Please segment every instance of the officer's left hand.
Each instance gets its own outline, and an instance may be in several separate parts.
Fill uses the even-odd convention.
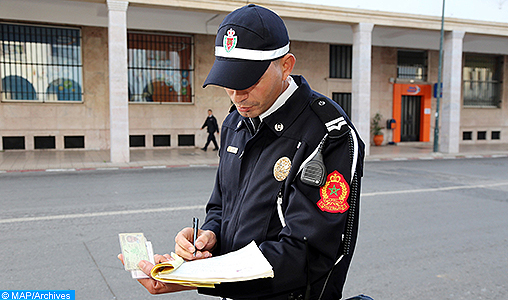
[[[176,284],[166,283],[161,282],[150,278],[146,278],[142,279],[138,279],[138,282],[146,288],[149,293],[154,294],[170,293],[182,291],[186,290],[197,289],[194,287],[189,287]],[[139,266],[144,273],[149,276],[154,265],[148,261],[144,260],[139,262]],[[161,255],[155,254],[154,259],[155,263],[158,263],[170,260],[172,258],[169,254]],[[124,263],[122,254],[118,254],[118,258]]]

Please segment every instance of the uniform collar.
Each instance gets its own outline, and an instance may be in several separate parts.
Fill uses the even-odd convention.
[[[296,119],[310,102],[309,98],[312,91],[305,79],[301,76],[293,76],[293,80],[297,88],[292,93],[283,105],[264,119],[265,126],[269,128],[279,137],[285,130],[291,126]]]
[[[278,110],[281,106],[285,104],[286,102],[291,96],[298,88],[298,86],[292,78],[291,76],[288,76],[288,80],[289,84],[285,91],[280,95],[279,96],[269,109],[263,113],[259,116],[262,122],[264,118],[265,118],[270,115],[274,112]]]
[[[262,124],[261,128],[266,127],[270,128],[279,137],[295,120],[300,114],[306,106],[308,106],[310,101],[309,98],[312,92],[307,82],[303,76],[293,75],[292,80],[296,88],[294,91],[290,91],[287,99],[273,112],[266,116],[263,120],[264,125]],[[246,122],[249,122],[248,118],[242,116],[238,114],[239,118],[233,126],[237,132],[244,127],[247,127]],[[289,86],[285,92],[289,90]]]

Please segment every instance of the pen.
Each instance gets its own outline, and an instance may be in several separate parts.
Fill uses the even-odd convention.
[[[195,256],[197,250],[196,245],[196,240],[198,236],[198,227],[199,219],[197,217],[193,217],[193,245],[195,249],[193,255]]]

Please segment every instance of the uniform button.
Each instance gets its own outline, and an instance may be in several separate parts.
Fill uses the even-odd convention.
[[[274,129],[279,132],[283,130],[284,129],[284,125],[281,123],[277,123],[276,125],[275,123]]]

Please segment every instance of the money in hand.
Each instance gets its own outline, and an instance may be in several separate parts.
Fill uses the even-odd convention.
[[[124,261],[125,270],[139,270],[138,264],[141,260],[145,260],[150,261],[150,260],[147,248],[147,241],[143,233],[120,233],[119,237],[121,248],[122,253]]]

